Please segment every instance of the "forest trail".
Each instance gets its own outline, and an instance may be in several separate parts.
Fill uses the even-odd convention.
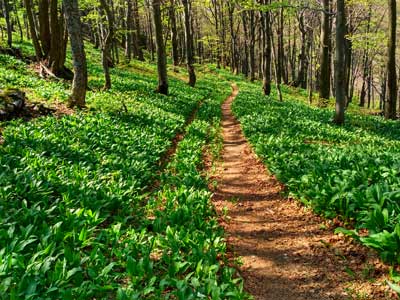
[[[233,93],[223,105],[222,133],[224,144],[222,160],[213,179],[218,185],[214,192],[214,204],[221,217],[220,222],[226,231],[228,246],[235,256],[240,256],[243,264],[240,269],[241,276],[244,278],[245,288],[257,300],[267,300],[375,299],[388,299],[387,287],[379,279],[372,284],[368,279],[381,277],[383,270],[377,259],[364,248],[354,244],[348,239],[333,234],[328,221],[318,217],[295,202],[282,196],[283,186],[275,178],[269,174],[262,163],[256,156],[243,135],[240,125],[231,112],[231,104],[239,92],[237,86],[233,84]]]

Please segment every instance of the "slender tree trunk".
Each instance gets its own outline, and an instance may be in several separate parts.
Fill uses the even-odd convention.
[[[163,40],[163,33],[161,13],[161,0],[152,0],[153,14],[154,23],[155,27],[155,35],[157,51],[157,56],[158,78],[158,85],[157,92],[163,94],[168,95],[168,85],[167,68],[167,64],[165,48]]]
[[[371,108],[372,92],[372,64],[370,64],[369,67],[368,73],[367,90],[367,106],[369,110]],[[382,106],[381,104],[380,109],[383,109],[383,103],[385,102],[382,102]],[[386,83],[385,86],[386,88]],[[386,76],[385,77],[386,79]]]
[[[255,14],[253,10],[251,10],[250,12],[249,10],[250,30],[250,43],[249,47],[250,61],[249,67],[250,65],[250,81],[254,82],[255,78],[255,49],[256,35],[255,30],[256,32]]]
[[[345,61],[346,50],[345,43],[346,26],[345,5],[345,0],[337,0],[336,32],[336,59],[335,74],[336,96],[336,112],[334,122],[338,125],[344,124],[345,118],[346,94],[346,90]]]
[[[279,99],[279,101],[283,102],[283,97],[281,89],[281,77],[278,73],[279,71],[279,67],[277,61],[277,56],[276,51],[274,45],[274,39],[272,27],[272,17],[269,19],[271,19],[270,26],[269,25],[270,31],[269,36],[270,36],[272,48],[272,61],[274,62],[274,66],[276,82],[276,87]]]
[[[397,16],[397,10],[396,0],[388,0],[389,10],[389,32],[388,49],[387,72],[387,100],[385,104],[385,119],[396,119],[397,86],[396,61],[396,38]]]
[[[108,24],[108,31],[105,39],[102,46],[102,64],[104,72],[105,78],[105,83],[103,89],[108,91],[111,87],[110,65],[112,61],[111,54],[111,48],[113,43],[114,35],[114,21],[113,16],[106,0],[100,0],[100,7],[101,11],[105,12],[107,18]]]
[[[220,32],[219,13],[219,5],[218,0],[211,0],[213,8],[213,14],[215,22],[215,32],[218,38],[220,36]],[[222,57],[221,52],[221,47],[220,42],[221,41],[217,40],[217,50],[216,48],[217,54],[217,68],[219,69],[221,66]]]
[[[20,42],[23,42],[24,38],[23,30],[20,19],[20,17],[17,12],[15,15],[15,19],[17,23],[19,33],[20,37]],[[17,4],[18,3],[14,2],[13,3],[12,9],[16,12],[18,11]],[[18,4],[19,6],[19,3]]]
[[[50,31],[49,14],[49,0],[39,0],[39,16],[38,14],[39,21],[39,25],[40,39],[42,46],[43,51],[45,56],[48,56],[50,51],[51,45],[51,35]]]
[[[133,8],[132,10],[133,5],[132,0],[127,0],[126,19],[126,29],[127,29],[125,41],[126,42],[125,49],[125,56],[128,61],[130,61],[132,57],[132,53],[133,35]]]
[[[175,6],[175,0],[170,0],[169,13],[170,20],[171,24],[171,32],[172,52],[173,64],[175,67],[179,65],[179,61],[178,42],[177,26],[176,21],[175,9],[174,4]]]
[[[243,36],[244,44],[242,64],[242,72],[247,78],[249,74],[249,59],[248,30],[248,20],[246,12],[245,11],[240,15],[242,16]]]
[[[302,12],[298,18],[299,28],[301,35],[301,48],[299,58],[299,63],[300,63],[298,75],[295,83],[295,87],[299,87],[299,86],[304,89],[308,88],[307,87],[307,72],[309,63],[308,58],[307,52],[309,51],[309,42],[313,37],[308,36],[306,26],[305,28],[304,19],[304,12]]]
[[[142,47],[142,39],[140,23],[139,14],[139,9],[138,2],[137,0],[133,0],[133,12],[135,28],[136,38],[136,44],[135,48],[137,49],[137,59],[140,61],[145,61]]]
[[[233,73],[237,72],[238,68],[237,61],[237,47],[236,36],[234,30],[234,16],[233,16],[235,8],[235,4],[233,3],[228,2],[229,23],[230,30],[231,44],[231,70]]]
[[[37,61],[39,61],[43,58],[43,54],[41,46],[36,32],[33,14],[32,9],[32,1],[30,0],[24,0],[24,4],[26,9],[28,22],[29,24],[30,34],[35,51]]]
[[[59,13],[58,0],[50,0],[50,13],[49,17],[50,23],[50,30],[51,34],[50,39],[50,50],[48,56],[46,57],[47,61],[47,65],[53,74],[59,77],[65,78],[72,79],[72,72],[65,68],[66,52],[66,47],[68,39],[68,34],[64,22],[64,17],[62,13],[63,12]]]
[[[366,41],[363,55],[362,66],[363,70],[362,81],[362,87],[360,93],[359,104],[360,108],[365,106],[365,100],[367,93],[367,83],[369,67],[369,56],[368,45]],[[372,9],[370,5],[367,20],[367,29],[366,33],[369,34],[370,32]]]
[[[288,84],[288,81],[287,68],[285,68],[285,61],[284,40],[284,14],[283,16],[284,10],[282,6],[279,11],[279,16],[278,33],[279,31],[278,38],[278,60],[280,71],[281,76],[281,80],[286,84]],[[281,0],[282,4],[283,0]]]
[[[364,51],[363,60],[363,69],[362,82],[362,86],[360,94],[360,100],[359,105],[360,107],[364,107],[365,105],[365,100],[367,93],[367,82],[369,75],[369,66],[370,64],[368,56],[368,50],[365,49]]]
[[[112,46],[111,46],[113,54],[112,57],[112,64],[113,66],[116,62],[118,65],[119,61],[119,52],[118,41],[118,37],[115,33],[115,31],[114,30],[114,35],[112,41]],[[114,27],[118,28],[119,24],[118,25],[118,21],[115,17],[115,11],[114,2],[116,1],[111,1],[110,4],[110,10],[114,26]]]
[[[388,78],[387,74],[387,70],[385,67],[381,72],[381,93],[379,109],[382,110],[384,110],[387,94],[387,89],[388,85],[387,82]],[[370,75],[369,84],[369,98],[371,98],[372,80],[372,75]],[[369,72],[372,72],[372,67],[371,67]],[[376,108],[374,107],[373,107],[374,109]],[[370,103],[369,106],[370,108]]]
[[[265,95],[268,96],[271,94],[271,50],[272,52],[271,45],[271,40],[270,33],[271,35],[270,20],[270,12],[266,11],[261,13],[261,24],[263,36],[262,52],[263,60],[262,64],[263,70],[263,90]],[[269,4],[269,0],[261,0],[263,5]]]
[[[351,85],[352,75],[353,55],[353,45],[351,40],[350,39],[346,39],[345,48],[346,53],[345,57],[346,61],[346,69],[345,73],[346,77],[346,107],[348,107],[352,101],[352,90]],[[347,28],[347,33],[345,34],[349,34],[353,31],[352,24],[352,23],[350,19]]]
[[[309,71],[308,78],[308,99],[310,104],[312,104],[313,100],[313,68],[314,62],[313,57],[314,45],[313,38],[311,38],[311,42],[309,55],[309,59],[310,65],[309,63],[309,68],[308,73]],[[313,32],[311,32],[310,35],[311,37],[313,36]]]
[[[192,30],[191,22],[192,24],[191,15],[191,9],[190,11],[191,6],[189,0],[182,0],[182,3],[184,8],[185,30],[185,36],[186,52],[187,66],[189,77],[189,85],[193,87],[195,86],[196,82],[196,77],[194,68],[193,63],[194,63],[193,50],[193,41]]]
[[[63,0],[64,9],[68,31],[70,38],[71,48],[74,70],[74,76],[72,86],[72,93],[69,100],[69,105],[72,107],[76,106],[81,107],[85,107],[85,101],[87,82],[87,71],[86,58],[83,41],[82,32],[82,28],[79,9],[78,0]]]
[[[12,44],[13,40],[12,35],[12,26],[10,18],[10,7],[9,0],[3,0],[3,9],[4,17],[6,22],[7,34],[7,44],[9,48],[12,48]]]
[[[324,11],[322,12],[321,37],[321,57],[320,78],[320,82],[319,86],[320,86],[319,94],[321,99],[329,99],[330,95],[330,77],[331,79],[330,70],[330,52],[329,54],[330,47],[329,47],[331,35],[330,30],[329,14],[330,4],[330,0],[323,0],[323,7]]]
[[[147,40],[148,45],[148,49],[150,49],[151,59],[152,63],[155,59],[154,41],[153,27],[152,16],[151,0],[145,0],[146,10],[146,17],[148,25],[147,27],[148,31]]]

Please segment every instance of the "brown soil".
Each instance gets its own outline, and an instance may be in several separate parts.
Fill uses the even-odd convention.
[[[389,268],[381,264],[375,253],[353,242],[349,238],[332,233],[338,224],[334,221],[329,221],[317,216],[291,199],[285,198],[282,193],[285,188],[267,170],[255,155],[242,133],[240,125],[233,116],[230,107],[239,90],[234,86],[234,92],[223,105],[223,119],[222,123],[224,144],[222,160],[213,179],[218,185],[214,197],[215,206],[220,215],[220,222],[225,229],[231,256],[243,263],[239,270],[244,280],[246,290],[257,299],[281,300],[362,299],[397,299],[384,282]]]

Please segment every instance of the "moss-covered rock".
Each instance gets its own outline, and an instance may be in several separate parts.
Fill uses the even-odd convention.
[[[26,103],[26,93],[18,89],[6,89],[4,90],[0,90],[0,120],[3,120],[8,118],[23,111],[25,107]]]

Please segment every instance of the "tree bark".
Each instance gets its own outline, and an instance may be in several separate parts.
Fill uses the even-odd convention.
[[[51,45],[51,37],[49,19],[49,0],[39,0],[39,25],[40,39],[43,51],[45,56],[48,56],[50,51]]]
[[[284,18],[283,14],[284,10],[282,6],[279,10],[279,14],[278,33],[278,61],[281,79],[285,84],[288,84],[287,68],[286,70],[284,64],[285,59],[284,42]],[[282,4],[283,0],[281,0]]]
[[[170,0],[169,12],[169,16],[171,25],[171,32],[172,52],[173,64],[175,67],[179,65],[179,61],[178,42],[177,26],[176,21],[175,9],[174,4],[175,6],[175,0]]]
[[[110,9],[106,0],[100,0],[100,6],[101,10],[105,12],[107,18],[108,24],[108,31],[106,37],[104,42],[103,40],[102,51],[102,64],[104,72],[105,78],[105,83],[103,89],[108,91],[111,87],[110,65],[112,61],[111,56],[111,47],[113,42],[114,34],[114,19]]]
[[[85,106],[85,101],[87,82],[87,71],[86,58],[82,34],[82,28],[79,9],[78,0],[63,0],[64,9],[68,31],[70,39],[74,71],[74,76],[72,84],[72,93],[69,99],[69,106],[74,107],[74,106],[83,107]]]
[[[369,55],[369,51],[367,42],[366,42],[364,51],[363,52],[362,66],[363,70],[362,81],[362,87],[360,93],[359,106],[364,108],[365,104],[365,100],[367,93],[367,79],[369,75],[369,68],[370,62]],[[370,32],[372,9],[370,5],[367,20],[367,29],[366,33],[369,34]]]
[[[9,0],[3,0],[4,7],[3,8],[4,17],[6,22],[7,34],[7,44],[9,48],[12,48],[12,40],[13,42],[12,33],[12,26],[10,18],[10,7]]]
[[[351,40],[350,39],[346,39],[345,48],[346,53],[345,57],[346,61],[346,69],[345,73],[346,77],[346,107],[348,107],[352,101],[352,80],[353,52],[353,44]],[[351,34],[353,30],[352,20],[350,19],[346,27],[346,35]]]
[[[231,69],[232,73],[237,73],[238,68],[237,61],[237,48],[236,35],[234,29],[234,18],[233,14],[235,9],[235,4],[233,3],[228,2],[229,23],[230,30],[231,44]]]
[[[271,93],[271,50],[272,52],[271,44],[271,40],[270,33],[271,35],[270,22],[270,11],[265,11],[261,12],[261,16],[262,40],[262,65],[263,85],[263,89],[264,95],[269,96]],[[269,4],[269,0],[260,0],[263,5]]]
[[[329,14],[330,4],[330,0],[323,0],[323,8],[321,24],[321,57],[320,78],[320,82],[319,87],[320,85],[319,95],[321,99],[329,99],[330,95],[330,55],[329,51],[330,49],[329,45],[331,36],[330,29]]]
[[[307,87],[307,72],[309,64],[308,56],[310,41],[313,37],[309,35],[304,23],[304,12],[303,13],[302,11],[298,17],[299,28],[301,35],[301,48],[299,58],[299,70],[295,84],[295,87],[299,87],[299,86],[304,89],[308,88]]]
[[[46,56],[47,60],[47,65],[53,74],[54,74],[58,77],[67,78],[72,78],[71,71],[66,69],[64,65],[66,57],[66,46],[68,37],[67,32],[64,26],[64,18],[62,14],[59,14],[58,4],[58,0],[50,0],[50,30],[51,34],[50,41],[50,50],[48,56]]]
[[[248,37],[248,22],[247,15],[245,11],[244,10],[241,14],[242,19],[243,33],[244,47],[243,51],[242,68],[242,72],[247,78],[249,74],[249,56]]]
[[[335,74],[336,96],[336,112],[334,122],[338,125],[343,125],[345,120],[346,93],[346,78],[345,73],[346,63],[345,59],[346,51],[345,42],[346,27],[345,4],[345,0],[337,0],[336,30],[336,59]]]
[[[182,3],[184,7],[185,30],[185,38],[186,50],[187,68],[189,76],[189,82],[188,84],[192,87],[194,87],[196,83],[196,77],[194,68],[193,63],[194,63],[193,50],[193,46],[192,25],[191,14],[190,5],[191,7],[189,0],[182,0]]]
[[[144,56],[142,46],[142,39],[139,15],[139,11],[138,2],[137,0],[133,0],[133,13],[135,29],[135,35],[136,39],[133,41],[137,44],[135,45],[136,53],[137,51],[136,56],[139,61],[144,61]]]
[[[125,56],[128,61],[130,61],[132,57],[132,53],[133,33],[133,11],[132,6],[133,8],[133,4],[132,0],[127,0],[126,19],[126,28],[127,30],[125,43],[126,41],[125,50]]]
[[[28,22],[29,24],[30,34],[34,47],[37,61],[39,61],[43,58],[43,54],[42,50],[36,31],[35,27],[34,18],[32,10],[32,0],[24,0],[24,4],[26,9]]]
[[[221,36],[220,35],[219,10],[219,5],[218,0],[211,0],[212,6],[213,6],[213,10],[211,10],[213,14],[215,22],[215,32],[217,37]],[[221,47],[219,39],[217,39],[217,50],[216,48],[217,54],[217,68],[219,69],[221,66],[222,58]]]
[[[152,0],[153,16],[154,23],[155,27],[155,34],[157,53],[158,80],[157,92],[168,96],[168,87],[167,66],[167,62],[165,48],[163,40],[163,33],[161,13],[161,0]]]
[[[254,82],[255,78],[255,52],[256,32],[255,12],[252,10],[250,12],[249,10],[250,30],[250,38],[249,53],[250,59],[249,63],[250,69],[250,81]]]
[[[281,76],[277,73],[279,72],[279,68],[278,64],[277,55],[274,45],[274,37],[272,27],[272,23],[273,19],[271,16],[270,21],[271,21],[270,24],[269,29],[270,27],[270,31],[269,35],[271,40],[272,56],[272,60],[274,63],[274,67],[276,82],[276,87],[280,103],[281,102],[283,101],[283,95],[281,89]]]
[[[397,19],[396,0],[388,0],[389,10],[389,33],[388,48],[387,71],[387,99],[385,105],[385,119],[395,119],[396,117],[397,88],[396,60],[396,35]]]

